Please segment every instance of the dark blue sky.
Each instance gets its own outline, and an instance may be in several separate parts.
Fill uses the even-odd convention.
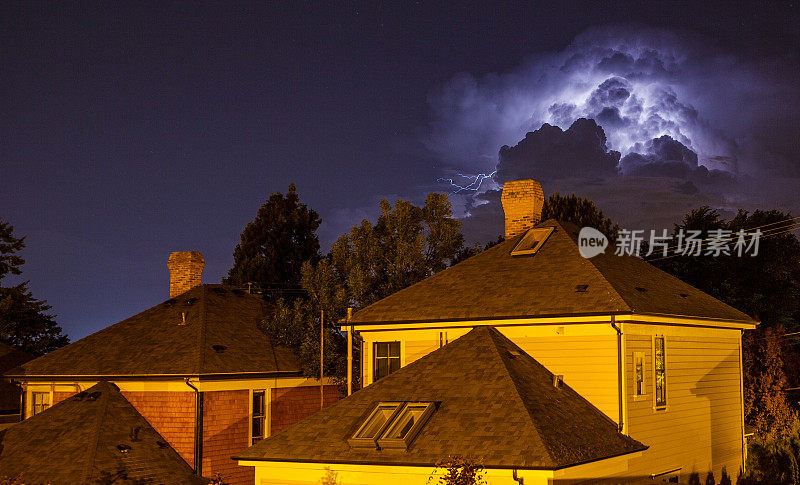
[[[463,7],[450,2],[415,2],[396,7],[376,2],[273,2],[246,3],[172,2],[2,2],[0,19],[0,215],[26,237],[24,277],[30,280],[34,295],[51,303],[61,325],[74,340],[158,303],[168,296],[167,257],[172,250],[200,250],[206,256],[205,282],[217,282],[232,264],[232,252],[242,229],[269,194],[295,182],[302,199],[320,213],[324,221],[320,234],[324,247],[364,217],[374,217],[380,197],[420,199],[426,191],[444,188],[434,182],[449,168],[428,142],[433,132],[432,97],[460,72],[478,76],[511,71],[538,54],[562,50],[580,33],[593,26],[625,22],[697,34],[713,45],[744,58],[790,58],[798,52],[797,10],[790,2],[731,8],[720,2],[686,3],[636,1],[607,5],[561,2],[501,8],[488,2],[479,7]],[[797,146],[775,147],[795,156]]]

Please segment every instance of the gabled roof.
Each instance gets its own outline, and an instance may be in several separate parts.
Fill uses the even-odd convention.
[[[452,455],[471,456],[482,460],[487,468],[556,469],[643,450],[646,446],[618,432],[616,424],[566,384],[557,389],[553,384],[553,374],[492,327],[480,326],[460,338],[304,420],[238,454],[235,459],[248,460],[430,466]],[[348,440],[378,403],[392,401],[423,401],[440,403],[405,453],[349,447]]]
[[[580,255],[577,245],[578,228],[572,224],[562,223],[551,219],[535,227],[553,227],[554,231],[534,255],[511,256],[511,251],[524,235],[510,239],[422,281],[387,297],[355,313],[351,321],[356,324],[446,321],[463,320],[485,320],[528,317],[631,313],[676,315],[755,323],[749,316],[666,273],[639,258],[614,255],[614,248],[608,248],[605,253],[586,260]],[[576,291],[577,285],[587,285],[586,291]]]
[[[300,369],[296,355],[288,349],[273,345],[266,335],[258,329],[258,325],[270,309],[261,297],[218,285],[201,285],[138,314],[34,360],[6,373],[9,377],[62,376],[108,377],[121,376],[191,376],[216,374],[265,373],[285,373],[299,376]]]
[[[121,394],[114,384],[102,381],[89,389],[55,405],[45,411],[0,432],[0,476],[14,478],[22,474],[25,483],[108,483],[117,482],[194,484],[208,482],[194,475],[190,467]]]

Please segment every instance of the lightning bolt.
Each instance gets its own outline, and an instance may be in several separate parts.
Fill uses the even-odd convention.
[[[485,179],[491,179],[496,174],[496,170],[488,174],[481,173],[477,175],[472,176],[459,173],[455,175],[464,179],[466,179],[459,184],[451,178],[438,178],[436,182],[447,182],[455,189],[453,193],[457,194],[463,191],[475,191],[479,190],[482,184]]]

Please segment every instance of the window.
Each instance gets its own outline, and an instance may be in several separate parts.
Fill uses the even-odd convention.
[[[511,252],[511,256],[530,255],[535,254],[545,242],[554,229],[552,226],[547,228],[535,228],[528,230]]]
[[[406,449],[408,445],[417,435],[433,411],[435,406],[430,402],[407,402],[393,422],[377,441],[380,448],[399,448]]]
[[[374,343],[374,371],[373,382],[381,378],[386,376],[400,368],[400,342],[378,342]]]
[[[33,415],[39,414],[45,410],[50,407],[50,392],[32,392],[32,411]]]
[[[655,406],[658,408],[665,408],[667,403],[666,390],[666,374],[665,369],[666,365],[665,358],[665,338],[663,336],[654,338],[654,372],[655,382],[654,386],[655,402]]]
[[[376,444],[375,440],[380,436],[402,405],[402,402],[380,402],[377,406],[349,441],[350,445],[356,447],[364,447],[375,448]]]
[[[258,441],[263,439],[265,434],[266,409],[265,400],[265,390],[254,390],[252,396],[252,406],[251,429],[252,444],[254,444]]]
[[[351,446],[376,449],[388,448],[397,449],[406,449],[420,431],[430,416],[434,412],[436,405],[432,402],[380,402],[348,441]]]
[[[634,352],[633,356],[634,372],[634,396],[642,396],[646,394],[645,387],[645,356],[644,352]]]

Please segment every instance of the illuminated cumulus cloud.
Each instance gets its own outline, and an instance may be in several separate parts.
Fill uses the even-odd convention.
[[[658,145],[670,140],[678,143],[697,155],[697,165],[711,171],[718,170],[732,174],[753,173],[766,166],[796,175],[797,167],[793,155],[770,147],[790,142],[793,122],[796,128],[797,113],[788,114],[781,120],[774,120],[777,107],[797,104],[797,91],[787,73],[791,68],[776,69],[769,61],[740,59],[712,51],[700,40],[662,30],[617,26],[590,30],[579,36],[564,51],[538,56],[514,72],[477,78],[466,74],[458,75],[429,98],[435,120],[427,144],[445,163],[461,171],[487,173],[497,168],[499,179],[504,180],[503,153],[498,167],[498,148],[525,142],[526,134],[559,127],[566,134],[578,119],[594,120],[603,130],[608,152],[619,152],[622,160],[628,155],[637,153],[650,159],[650,169],[658,158]],[[563,176],[583,173],[571,163],[556,161],[552,163],[563,168]],[[621,176],[626,174],[626,167],[635,167],[641,173],[641,163],[619,166]],[[781,125],[775,134],[766,128],[770,121]]]
[[[691,208],[707,204],[729,212],[739,208],[778,208],[800,213],[796,192],[800,187],[800,151],[796,135],[800,127],[800,92],[796,85],[797,59],[750,59],[714,51],[704,40],[655,29],[617,26],[593,29],[580,35],[564,51],[537,56],[512,72],[481,77],[461,73],[429,97],[434,120],[425,144],[444,165],[457,204],[464,205],[464,232],[476,234],[502,232],[502,215],[496,191],[505,181],[522,178],[539,179],[546,191],[588,195],[624,226],[669,227]],[[478,175],[495,173],[489,180]]]

